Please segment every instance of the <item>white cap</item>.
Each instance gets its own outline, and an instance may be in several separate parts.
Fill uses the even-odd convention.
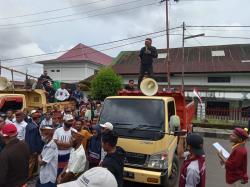
[[[69,121],[74,119],[73,115],[69,114],[65,114],[63,117],[64,122],[65,121]]]
[[[99,167],[95,167],[87,171],[83,174],[75,181],[70,182],[58,185],[56,186],[61,187],[118,187],[117,182],[115,178],[112,173],[105,168]]]
[[[37,112],[36,110],[31,110],[30,114],[32,115],[33,114]]]
[[[108,129],[112,131],[113,130],[113,126],[112,123],[108,122],[107,122],[103,124],[100,124],[101,127]]]

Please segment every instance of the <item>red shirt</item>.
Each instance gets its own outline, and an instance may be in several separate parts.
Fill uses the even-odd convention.
[[[247,150],[244,145],[239,145],[235,147],[227,160],[225,164],[226,174],[226,181],[228,184],[232,184],[240,180],[242,180],[246,182],[248,181],[247,168]]]

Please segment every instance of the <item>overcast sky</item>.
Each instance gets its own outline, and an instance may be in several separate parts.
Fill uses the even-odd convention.
[[[81,42],[82,43],[89,46],[102,43],[158,31],[165,29],[165,9],[164,4],[157,3],[161,0],[158,0],[89,0],[0,0],[0,59],[6,59],[18,57],[34,55],[69,49]],[[180,0],[177,4],[172,0],[170,3],[170,27],[175,27],[181,25],[184,20],[187,25],[250,25],[250,17],[248,14],[250,6],[250,0]],[[13,61],[3,61],[2,65],[14,68],[25,72],[27,70],[30,74],[39,75],[42,70],[42,65],[33,65],[19,66],[25,64],[29,64],[35,61],[56,58],[59,54],[56,55],[17,60]],[[236,29],[210,28],[210,30],[206,30],[195,28],[187,28],[187,34],[193,34],[204,33],[208,35],[231,36],[250,37],[250,28]],[[137,41],[144,40],[145,37],[135,39],[109,45],[94,47],[115,58],[122,50],[138,50],[142,47],[144,42],[140,42],[111,50],[105,50],[105,49]],[[249,40],[235,39],[224,39],[199,38],[186,41],[187,46],[213,45],[222,44],[249,43]],[[164,48],[166,45],[166,40],[164,36],[153,38],[160,34],[150,35],[153,39],[153,44],[158,48]],[[171,47],[181,47],[181,36],[171,36]],[[176,29],[170,32],[181,34],[181,30]],[[47,24],[49,22],[56,22],[63,21],[59,23]]]

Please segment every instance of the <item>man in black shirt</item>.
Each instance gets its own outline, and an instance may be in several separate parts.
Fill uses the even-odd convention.
[[[43,86],[45,87],[48,82],[53,80],[51,79],[50,75],[49,77],[47,72],[45,69],[44,72],[39,78],[43,79],[42,80]]]
[[[134,85],[134,80],[129,80],[129,84],[125,86],[125,89],[129,91],[134,91],[135,90]]]
[[[147,38],[145,41],[145,47],[143,47],[140,51],[139,58],[140,56],[140,63],[141,63],[140,67],[140,71],[138,81],[138,87],[140,90],[140,85],[142,80],[146,73],[148,77],[153,77],[153,59],[158,57],[157,49],[156,48],[152,46],[152,40],[151,38]]]
[[[117,181],[118,187],[122,187],[123,185],[123,171],[125,156],[125,151],[120,147],[116,146],[118,138],[118,135],[113,131],[108,131],[102,135],[102,146],[105,152],[106,150],[107,154],[104,159],[102,163],[102,167],[107,168],[115,177]]]
[[[7,124],[3,127],[2,132],[2,137],[5,144],[5,146],[2,151],[0,155],[0,186],[7,187],[15,187],[24,185],[27,181],[28,177],[29,157],[29,150],[27,144],[17,139],[17,130],[14,124]]]

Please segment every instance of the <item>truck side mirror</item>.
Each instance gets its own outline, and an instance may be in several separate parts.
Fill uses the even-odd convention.
[[[170,117],[169,126],[169,132],[175,133],[175,132],[180,130],[180,120],[179,116],[175,115],[173,115]]]

